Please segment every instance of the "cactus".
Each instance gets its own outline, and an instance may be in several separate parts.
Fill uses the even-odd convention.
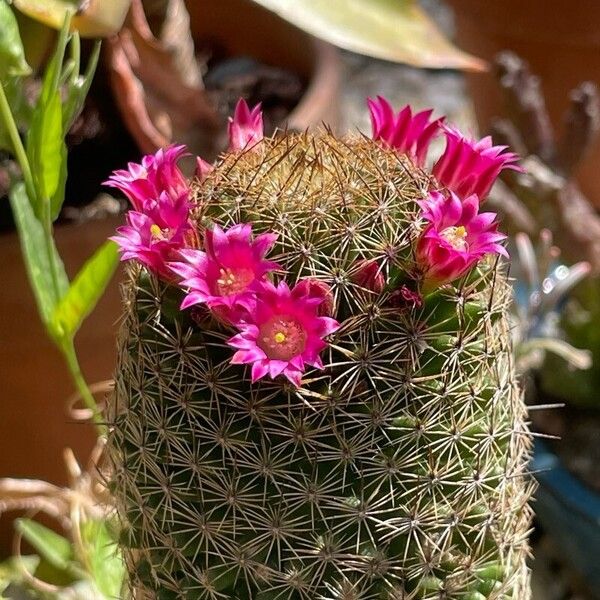
[[[484,259],[456,281],[423,286],[416,248],[423,226],[419,201],[427,195],[433,178],[392,148],[359,136],[340,139],[324,132],[263,139],[258,146],[224,155],[209,174],[192,185],[195,208],[191,217],[200,235],[213,223],[225,228],[241,222],[252,223],[254,234],[275,233],[278,237],[270,254],[283,270],[269,276],[291,284],[303,279],[328,292],[322,307],[341,323],[322,354],[324,369],[307,369],[299,387],[282,377],[251,382],[247,365],[231,364],[231,327],[201,305],[180,311],[184,294],[180,287],[135,264],[129,267],[108,446],[114,464],[112,486],[123,522],[122,539],[133,589],[144,599],[336,600],[461,598],[465,600],[528,599],[527,540],[530,486],[525,476],[529,443],[524,409],[514,373],[505,313],[510,293],[502,265],[496,260]]]

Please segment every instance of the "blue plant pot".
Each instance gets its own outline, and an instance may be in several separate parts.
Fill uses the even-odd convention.
[[[596,598],[600,598],[600,494],[592,490],[566,470],[558,456],[551,451],[549,447],[540,440],[535,440],[531,467],[540,486],[536,494],[535,511],[541,524],[557,543],[565,560],[583,579]]]

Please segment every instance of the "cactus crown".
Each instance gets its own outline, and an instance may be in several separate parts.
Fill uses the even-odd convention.
[[[240,222],[252,223],[255,234],[271,232],[279,236],[269,256],[282,267],[272,278],[293,282],[307,278],[328,291],[323,307],[341,323],[322,355],[324,369],[308,369],[299,388],[280,377],[250,383],[247,366],[231,363],[231,328],[202,307],[180,312],[181,291],[136,266],[129,269],[110,443],[114,464],[113,486],[124,522],[123,540],[134,588],[152,598],[288,600],[454,598],[474,600],[527,597],[526,545],[528,484],[522,479],[528,442],[522,404],[513,373],[505,314],[509,291],[501,268],[493,261],[483,261],[465,277],[428,293],[420,303],[417,294],[423,276],[414,252],[423,225],[418,201],[425,197],[432,179],[405,157],[360,136],[341,140],[323,132],[263,140],[258,148],[226,155],[205,180],[194,184],[196,222],[200,233],[215,222],[224,228]]]

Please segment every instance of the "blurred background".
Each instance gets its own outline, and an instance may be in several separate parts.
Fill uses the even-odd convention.
[[[325,123],[337,132],[371,132],[366,97],[385,96],[396,109],[410,103],[415,109],[429,108],[474,136],[492,134],[495,143],[510,145],[523,158],[524,174],[508,171],[493,190],[490,202],[503,216],[503,229],[509,232],[515,295],[513,314],[516,351],[536,440],[530,469],[538,482],[532,562],[535,600],[600,599],[600,248],[599,105],[597,83],[600,79],[600,4],[595,0],[541,0],[489,2],[478,0],[294,0],[147,0],[95,2],[0,0],[0,8],[11,12],[0,25],[0,71],[15,124],[35,165],[35,132],[48,128],[50,110],[43,102],[49,71],[56,64],[66,10],[74,10],[70,26],[82,36],[69,41],[56,87],[64,107],[74,102],[68,123],[63,120],[60,141],[65,144],[53,235],[67,273],[73,276],[121,222],[125,204],[101,185],[111,171],[172,142],[187,144],[192,152],[211,162],[227,146],[226,124],[239,96],[263,106],[267,134],[278,128],[305,130]],[[0,589],[12,597],[109,598],[81,584],[80,553],[93,553],[108,533],[101,527],[108,502],[97,465],[101,451],[86,394],[101,407],[110,388],[120,307],[116,258],[100,257],[105,270],[89,277],[100,282],[68,334],[73,352],[52,333],[30,288],[31,262],[24,239],[24,216],[15,215],[6,196],[23,173],[22,164],[11,150],[9,126],[0,123],[0,380],[0,542]],[[74,506],[95,523],[71,550]],[[97,577],[123,577],[118,564],[109,561],[111,572],[93,571]],[[9,36],[9,20],[16,22],[22,45]],[[23,575],[22,553],[35,576]],[[103,38],[101,51],[95,50],[95,38]]]

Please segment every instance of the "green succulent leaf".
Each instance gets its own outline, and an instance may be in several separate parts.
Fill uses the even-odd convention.
[[[315,36],[345,49],[379,58],[427,68],[451,68],[480,71],[484,69],[484,62],[454,47],[444,36],[437,26],[418,5],[414,0],[310,0],[253,0],[302,29]]]
[[[35,216],[23,183],[17,183],[10,192],[9,198],[17,229],[27,272],[36,300],[40,314],[46,326],[50,322],[54,309],[59,299],[54,284],[49,256],[51,252],[56,269],[58,293],[64,294],[68,288],[68,279],[58,252],[52,239],[47,241],[42,223]]]
[[[25,57],[23,45],[21,40],[17,23],[13,12],[5,0],[0,0],[0,30],[2,34],[0,37],[0,79],[4,79],[7,75],[14,76],[24,76],[30,73],[31,69],[27,63]]]
[[[84,319],[93,309],[100,298],[113,275],[118,263],[118,254],[117,245],[111,241],[107,241],[88,259],[74,279],[66,294],[58,303],[52,315],[51,326],[54,331],[59,332],[60,336],[70,338],[75,335]]]

